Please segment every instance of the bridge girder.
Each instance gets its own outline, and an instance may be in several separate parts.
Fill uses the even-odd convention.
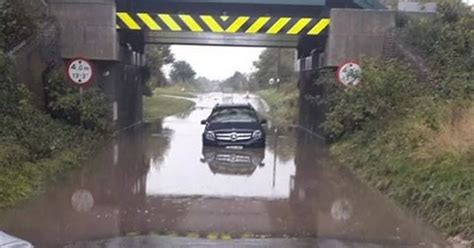
[[[250,35],[244,34],[229,34],[207,33],[196,33],[188,32],[184,33],[170,32],[147,32],[145,35],[145,42],[148,44],[161,44],[188,45],[233,46],[260,47],[272,47],[293,48],[297,48],[298,44],[298,36],[273,35],[257,34]]]

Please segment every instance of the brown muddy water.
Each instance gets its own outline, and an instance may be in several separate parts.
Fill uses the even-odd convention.
[[[443,247],[443,237],[396,206],[379,193],[362,182],[344,167],[331,165],[327,149],[321,140],[299,130],[275,130],[269,123],[266,149],[231,150],[223,148],[203,148],[201,142],[202,126],[199,121],[206,118],[215,104],[223,99],[220,93],[200,95],[196,100],[196,107],[189,112],[147,124],[126,132],[112,140],[84,164],[83,168],[73,172],[64,180],[54,185],[43,195],[1,215],[0,230],[31,242],[38,247],[277,247]],[[233,95],[233,102],[250,102],[264,113],[265,109],[258,98]]]

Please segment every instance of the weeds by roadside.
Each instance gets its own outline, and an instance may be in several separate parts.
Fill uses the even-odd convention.
[[[440,122],[441,130],[436,131],[426,126],[425,121],[422,115],[415,115],[406,118],[394,119],[381,128],[360,131],[333,145],[332,151],[342,164],[352,167],[355,171],[372,185],[396,200],[450,235],[460,234],[471,239],[474,232],[474,149],[460,149],[454,148],[460,144],[471,146],[473,145],[464,143],[472,134],[465,137],[452,136],[447,140],[444,132],[460,127],[457,122],[451,123],[452,119],[448,119]],[[466,114],[462,119],[471,117]],[[449,114],[449,111],[445,110],[444,114]],[[441,139],[445,143],[437,143]]]
[[[297,120],[298,112],[298,89],[296,85],[290,84],[284,84],[281,89],[271,88],[263,90],[258,91],[257,94],[265,100],[270,106],[270,117],[275,126],[290,126],[295,124]]]
[[[333,142],[332,151],[343,165],[349,166],[372,185],[426,220],[450,236],[458,235],[465,239],[474,239],[474,114],[473,110],[474,76],[472,69],[474,60],[474,16],[467,8],[454,1],[440,2],[439,13],[431,19],[414,19],[408,21],[402,31],[402,36],[424,56],[432,74],[429,82],[420,82],[416,80],[414,72],[400,61],[363,61],[362,83],[355,88],[341,88],[335,81],[334,72],[322,73],[315,83],[324,86],[325,95],[313,98],[315,105],[327,107],[326,120],[322,126]]]
[[[91,119],[89,128],[85,129],[71,119],[63,117],[73,113],[79,113],[83,115],[90,113],[94,116],[101,116],[95,109],[81,110],[65,108],[61,102],[54,98],[50,103],[56,104],[58,113],[65,114],[52,117],[49,113],[45,113],[35,108],[31,102],[29,93],[24,86],[15,81],[13,68],[4,54],[0,52],[0,156],[0,209],[10,207],[24,200],[41,191],[48,182],[52,181],[63,172],[79,165],[81,160],[88,152],[92,151],[96,144],[102,139],[106,132],[93,123],[102,123],[102,117],[95,119]],[[64,92],[64,98],[71,98],[71,94]],[[69,85],[62,81],[57,85]],[[97,107],[101,106],[98,102],[94,102]],[[87,104],[91,104],[86,100]]]

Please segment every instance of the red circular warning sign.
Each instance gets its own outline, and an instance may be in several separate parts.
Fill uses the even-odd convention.
[[[337,72],[337,80],[342,84],[345,86],[354,86],[360,83],[362,74],[362,70],[360,65],[355,61],[346,61],[339,66]]]
[[[93,81],[95,74],[94,68],[91,62],[85,59],[80,58],[76,58],[71,60],[68,64],[66,69],[66,73],[69,79],[74,85],[85,88],[86,87],[90,86],[90,85]]]

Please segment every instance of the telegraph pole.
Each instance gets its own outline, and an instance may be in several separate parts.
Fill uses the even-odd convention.
[[[277,71],[277,80],[276,78],[277,83],[277,87],[279,90],[280,86],[280,81],[281,81],[280,77],[281,61],[281,47],[279,47],[278,50],[278,54]]]

